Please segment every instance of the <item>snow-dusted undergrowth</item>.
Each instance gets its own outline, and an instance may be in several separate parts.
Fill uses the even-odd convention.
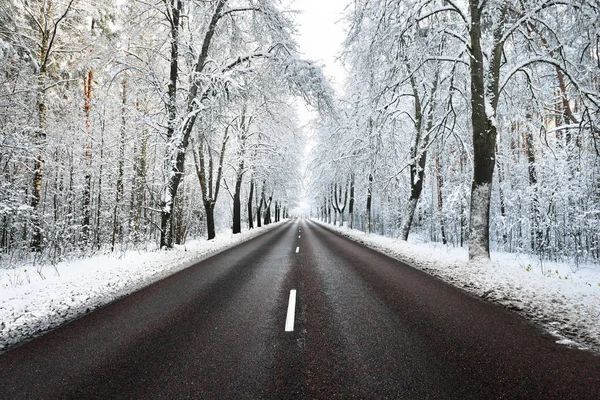
[[[21,266],[17,268],[0,270],[0,352],[14,345],[83,315],[88,312],[113,301],[220,252],[260,235],[284,223],[284,221],[234,235],[224,232],[211,241],[201,240],[192,241],[169,251],[131,251],[119,257],[115,255],[104,255],[72,262],[60,263],[56,267],[48,266],[41,271],[45,279],[35,271],[39,267]]]
[[[368,235],[361,231],[337,227],[314,220],[325,227],[342,235],[440,278],[445,281],[483,298],[500,304],[506,308],[515,311],[537,323],[557,337],[557,342],[579,348],[600,351],[600,265],[581,265],[577,268],[563,263],[542,262],[531,255],[492,252],[491,261],[484,263],[469,263],[467,250],[443,245],[439,243],[420,243],[414,237],[407,242],[372,234]]]

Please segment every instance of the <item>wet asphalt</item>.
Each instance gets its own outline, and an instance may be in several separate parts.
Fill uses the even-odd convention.
[[[600,356],[554,343],[556,339],[514,313],[474,297],[420,271],[339,236],[308,220],[294,220],[250,241],[219,254],[29,342],[0,355],[0,399],[331,399],[492,399],[600,399]],[[297,292],[293,332],[284,332],[291,289]]]

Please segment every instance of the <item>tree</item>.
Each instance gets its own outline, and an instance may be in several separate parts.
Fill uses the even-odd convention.
[[[597,28],[597,12],[599,8],[596,2],[539,0],[524,2],[510,0],[465,2],[416,0],[394,3],[376,0],[355,2],[348,9],[349,34],[343,52],[350,74],[343,101],[334,119],[321,119],[313,173],[313,189],[325,219],[331,205],[338,214],[336,198],[330,187],[338,184],[337,169],[349,171],[365,176],[356,189],[366,195],[366,209],[358,219],[366,231],[379,231],[406,237],[412,228],[429,234],[432,240],[460,244],[467,239],[464,220],[469,219],[469,257],[474,260],[489,259],[490,244],[520,249],[527,248],[540,255],[556,253],[558,249],[585,248],[586,227],[572,210],[589,209],[579,195],[590,188],[579,179],[583,158],[591,165],[598,164],[584,155],[597,148],[594,119],[585,115],[597,115],[597,79],[589,73],[597,68]],[[435,185],[424,185],[424,178],[429,172],[437,174]],[[523,218],[522,199],[530,203],[531,215]],[[544,169],[568,173],[542,177],[539,172]],[[427,151],[435,151],[435,163],[427,163]],[[419,204],[419,198],[431,195],[431,204]],[[496,161],[502,159],[501,173],[495,174]],[[542,140],[536,140],[530,133],[540,131]],[[470,213],[467,183],[470,174]],[[399,178],[406,173],[410,176],[407,182]],[[389,208],[390,203],[399,205],[396,210]],[[524,151],[527,158],[515,156]]]
[[[316,99],[323,98],[327,91],[327,87],[320,71],[309,63],[297,61],[293,53],[295,45],[289,34],[290,24],[271,2],[267,1],[245,7],[235,7],[227,8],[229,4],[228,0],[220,0],[208,6],[211,17],[208,22],[204,36],[198,45],[201,50],[189,68],[192,78],[190,87],[186,89],[187,97],[172,136],[167,135],[166,174],[167,179],[163,194],[161,210],[161,247],[172,247],[171,218],[173,203],[177,193],[177,189],[183,175],[186,152],[198,116],[203,113],[204,104],[212,97],[227,94],[229,76],[252,60],[263,59],[278,65],[280,70],[285,71],[281,75],[290,85],[296,87],[309,101],[311,96]],[[265,28],[269,36],[255,35],[247,40],[265,50],[242,54],[222,61],[220,66],[215,58],[208,64],[209,53],[219,44],[216,36],[217,26],[226,16],[229,23],[235,26],[238,18],[250,13],[257,17],[253,21],[262,27],[260,31],[264,33]],[[300,75],[300,71],[311,74],[307,82],[306,74]],[[211,199],[205,199],[207,205]],[[177,52],[172,51],[172,58]]]

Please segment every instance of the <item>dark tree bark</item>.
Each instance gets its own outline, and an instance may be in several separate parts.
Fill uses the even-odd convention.
[[[332,222],[332,215],[331,217],[332,209],[332,203],[331,194],[330,192],[330,197],[327,203],[327,209],[328,219],[328,223],[331,224]]]
[[[254,180],[253,177],[250,181],[250,188],[247,206],[248,215],[248,219],[249,229],[253,229],[254,228],[253,215],[253,203],[254,189],[255,183],[254,185]]]
[[[355,203],[354,194],[355,188],[354,184],[355,182],[355,178],[354,173],[351,174],[350,189],[349,210],[349,229],[353,229],[354,207],[354,201]]]
[[[238,173],[236,180],[233,198],[233,225],[232,229],[234,234],[241,233],[241,195],[242,179],[243,175]],[[239,167],[243,169],[243,160]]]
[[[443,178],[441,170],[440,153],[439,148],[436,154],[436,168],[437,182],[436,180],[437,188],[437,203],[438,215],[443,245],[447,244],[447,240],[443,210],[443,191],[442,193],[443,185]]]
[[[262,220],[262,208],[265,203],[265,182],[263,181],[262,187],[259,204],[257,208],[257,227],[261,228]]]
[[[197,174],[201,188],[206,217],[207,239],[211,240],[215,238],[214,210],[218,197],[222,177],[224,158],[229,137],[228,133],[229,127],[225,129],[221,145],[217,167],[216,178],[214,175],[214,164],[212,152],[208,145],[205,145],[206,140],[203,136],[197,152],[194,149],[194,159]],[[208,157],[208,167],[205,162],[205,150]],[[181,165],[181,171],[183,171],[183,165]]]
[[[233,234],[241,233],[241,192],[243,176],[245,172],[245,163],[246,143],[248,136],[249,127],[253,117],[246,118],[246,110],[245,106],[240,119],[238,130],[239,148],[237,154],[237,158],[239,161],[236,173],[236,180],[233,198],[233,224],[232,226]]]
[[[272,222],[271,217],[271,210],[272,196],[270,196],[268,200],[267,202],[266,200],[266,205],[264,217],[264,224],[265,226],[270,224]]]
[[[214,209],[215,203],[208,201],[204,201],[203,204],[205,209],[206,217],[207,237],[208,241],[214,239],[216,235],[215,230]]]
[[[343,203],[341,202],[342,196],[342,186],[335,183],[333,187],[333,206],[336,213],[340,218],[339,226],[343,226],[343,220],[344,212],[347,204],[348,188],[346,184],[345,186]]]
[[[171,43],[170,60],[169,81],[167,91],[168,96],[167,111],[168,115],[167,128],[167,141],[171,140],[175,130],[177,110],[177,89],[179,68],[178,70],[180,16],[183,4],[182,0],[171,0],[167,8],[167,15],[169,16]],[[161,220],[161,224],[160,247],[171,248],[173,244],[171,215],[174,201],[181,176],[181,170],[174,171],[172,179],[169,181],[166,189],[168,198],[163,201]]]

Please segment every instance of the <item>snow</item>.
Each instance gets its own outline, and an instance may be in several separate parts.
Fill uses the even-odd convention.
[[[521,315],[537,324],[556,337],[557,343],[581,349],[600,351],[600,265],[581,265],[577,267],[564,263],[542,262],[534,256],[521,254],[492,252],[490,261],[469,262],[467,249],[456,248],[438,243],[427,243],[421,240],[418,235],[412,234],[408,242],[372,234],[368,235],[361,231],[336,227],[313,220],[329,229],[428,273],[484,299],[494,302]]]
[[[497,126],[496,115],[495,109],[494,108],[490,102],[488,97],[486,95],[485,102],[485,110],[487,119],[488,119],[493,126]]]
[[[483,183],[474,187],[472,194],[470,220],[470,232],[471,244],[469,250],[470,258],[474,260],[485,260],[488,256],[488,251],[486,247],[488,241],[487,237],[489,230],[489,211],[491,192],[491,184]]]
[[[556,336],[557,343],[582,349],[600,350],[600,265],[581,265],[577,268],[567,264],[545,262],[528,255],[492,252],[490,261],[468,262],[467,250],[434,243],[424,243],[417,234],[412,233],[408,242],[353,230],[325,225],[329,229],[427,272],[484,299],[495,302],[528,318]],[[45,267],[24,266],[0,271],[0,351],[54,328],[200,261],[259,235],[280,225],[276,223],[236,235],[221,233],[212,241],[193,241],[169,251],[132,251],[118,255],[107,255]]]
[[[284,221],[234,235],[228,232],[221,232],[214,240],[194,240],[169,251],[130,251],[124,254],[111,254],[70,262],[60,263],[55,266],[20,266],[15,268],[0,270],[0,352],[25,340],[29,339],[98,308],[190,266],[202,260],[264,233],[284,223]]]

